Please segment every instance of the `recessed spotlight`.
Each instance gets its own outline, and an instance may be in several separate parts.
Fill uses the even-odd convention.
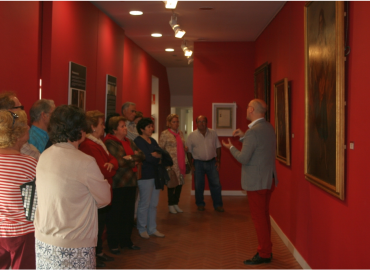
[[[173,52],[175,50],[172,48],[166,48],[165,51],[169,52]]]
[[[166,10],[167,9],[175,9],[178,1],[172,0],[168,1],[164,1],[165,3]]]
[[[144,13],[141,11],[130,11],[129,13],[132,15],[141,15]]]
[[[150,35],[153,37],[162,37],[162,34],[158,33],[154,33]]]

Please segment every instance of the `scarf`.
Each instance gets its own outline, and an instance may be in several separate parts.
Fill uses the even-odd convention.
[[[115,136],[111,134],[107,134],[105,138],[104,137],[104,141],[108,140],[112,140],[117,142],[121,144],[123,147],[125,151],[126,155],[134,155],[134,151],[132,150],[130,141],[127,137],[123,138],[123,140],[120,140]],[[135,166],[132,170],[133,172],[137,172],[137,167]]]
[[[185,153],[182,139],[179,133],[176,133],[171,130],[171,129],[168,129],[169,132],[174,135],[177,142],[177,156],[178,164],[180,171],[180,172],[183,176],[186,172],[185,157]]]
[[[109,154],[109,152],[106,147],[102,140],[97,138],[92,135],[93,134],[88,133],[87,135],[86,133],[86,138],[89,139],[94,142],[98,144],[104,149],[108,156]]]

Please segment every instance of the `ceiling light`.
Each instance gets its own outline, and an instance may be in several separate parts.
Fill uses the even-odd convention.
[[[174,49],[172,48],[166,48],[165,51],[170,52],[174,51]]]
[[[172,0],[168,1],[164,1],[166,9],[175,9],[178,1]]]
[[[154,33],[150,35],[153,37],[162,37],[162,34],[158,33]]]
[[[186,57],[190,57],[191,56],[193,52],[191,50],[187,49],[184,51]]]
[[[188,64],[192,63],[194,59],[193,60],[193,56],[190,56],[188,59]]]
[[[177,24],[177,18],[175,14],[173,13],[171,17],[171,20],[169,22],[170,25],[173,30],[176,30],[174,29],[180,26]]]
[[[169,23],[171,27],[175,32],[175,37],[178,38],[182,38],[185,34],[186,33],[185,31],[180,29],[180,25],[178,24],[177,23],[177,17],[173,11],[173,13],[171,17],[171,21],[170,19]]]
[[[185,31],[180,29],[179,27],[178,29],[176,29],[175,33],[175,37],[178,38],[182,38],[185,34],[186,32]]]
[[[141,15],[144,13],[141,11],[130,11],[129,13],[132,15]]]

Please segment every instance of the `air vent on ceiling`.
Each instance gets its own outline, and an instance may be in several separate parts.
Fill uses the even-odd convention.
[[[211,7],[202,7],[198,9],[201,10],[205,10],[203,11],[208,10],[213,10],[213,8]]]

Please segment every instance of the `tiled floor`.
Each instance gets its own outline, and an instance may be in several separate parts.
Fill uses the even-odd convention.
[[[249,211],[247,198],[240,196],[223,196],[225,212],[220,213],[213,210],[211,196],[205,196],[206,204],[206,210],[202,212],[197,211],[194,196],[190,195],[192,177],[188,176],[181,195],[179,206],[183,209],[185,213],[172,214],[168,212],[166,189],[161,192],[157,217],[158,230],[165,234],[165,238],[150,237],[150,239],[141,239],[135,227],[132,238],[135,245],[141,246],[141,250],[135,251],[126,249],[122,250],[120,255],[111,255],[105,241],[104,246],[104,252],[115,258],[115,261],[106,263],[106,268],[115,269],[239,269],[255,268],[262,269],[266,268],[273,269],[292,269],[301,268],[297,262],[276,233],[272,230],[273,254],[272,263],[259,265],[251,267],[243,264],[243,260],[251,258],[256,253],[257,239]]]

